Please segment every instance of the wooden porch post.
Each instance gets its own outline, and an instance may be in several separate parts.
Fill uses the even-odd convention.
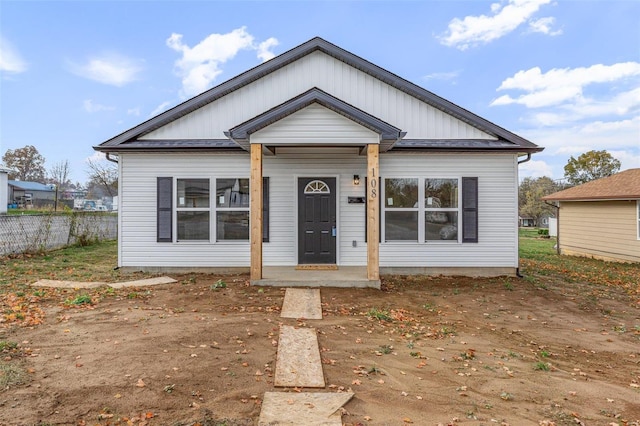
[[[250,238],[251,254],[250,263],[250,280],[258,280],[262,279],[262,249],[263,221],[262,208],[263,203],[262,164],[262,144],[251,144],[250,179]]]
[[[379,280],[379,235],[380,205],[379,196],[380,198],[379,177],[379,144],[369,144],[367,147],[367,184],[368,188],[366,188],[367,194],[367,274],[369,280]]]

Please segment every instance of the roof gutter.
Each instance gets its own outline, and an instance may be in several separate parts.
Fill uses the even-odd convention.
[[[529,152],[528,151],[527,156],[524,160],[520,160],[519,159],[518,164],[521,164],[527,162],[531,160],[531,153]]]
[[[118,164],[118,160],[110,156],[111,154],[110,152],[106,152],[106,159],[111,162]]]

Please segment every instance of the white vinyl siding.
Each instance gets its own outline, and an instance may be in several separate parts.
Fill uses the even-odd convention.
[[[403,241],[382,242],[380,246],[380,267],[518,267],[517,240],[517,203],[513,203],[517,196],[517,166],[515,154],[468,154],[388,153],[380,157],[380,173],[382,177],[388,176],[398,178],[435,177],[478,177],[478,243],[428,241],[421,243],[410,243]],[[462,217],[459,216],[459,233],[463,226]]]
[[[517,267],[517,185],[516,157],[512,154],[389,154],[380,155],[380,176],[407,177],[426,176],[430,177],[457,176],[478,177],[479,243],[435,242],[417,243],[387,242],[380,244],[380,267]],[[249,175],[250,159],[247,153],[232,154],[129,153],[120,155],[120,213],[119,251],[120,267],[248,267],[250,263],[250,246],[248,241],[157,243],[156,208],[156,185],[158,176],[172,176],[176,178],[209,178],[213,184],[215,178],[235,178]],[[353,175],[366,176],[366,156],[357,154],[357,149],[326,149],[264,157],[263,174],[269,177],[269,242],[263,244],[264,266],[297,265],[297,177],[337,177],[337,264],[345,266],[366,265],[367,256],[365,237],[365,204],[348,204],[348,196],[365,196],[364,182],[354,186]]]
[[[496,138],[397,89],[324,53],[316,51],[264,77],[186,115],[144,136],[143,139],[197,139],[202,138],[225,139],[224,132],[314,87],[318,88],[406,132],[406,139],[492,139]]]
[[[326,145],[330,144],[341,145],[361,145],[379,142],[379,135],[347,118],[318,104],[312,104],[259,131],[252,134],[250,139],[251,143],[265,144],[290,145]]]

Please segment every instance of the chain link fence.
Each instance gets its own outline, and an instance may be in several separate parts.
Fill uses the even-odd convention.
[[[12,254],[42,252],[75,244],[86,245],[99,241],[117,239],[117,215],[106,213],[84,212],[70,212],[68,213],[55,213],[31,215],[0,215],[0,257]]]

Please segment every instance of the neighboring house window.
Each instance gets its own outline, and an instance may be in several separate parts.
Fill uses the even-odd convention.
[[[177,179],[176,183],[177,187],[177,201],[176,205],[177,227],[177,241],[201,240],[210,241],[210,184],[209,179]]]
[[[249,179],[234,178],[230,179],[216,179],[216,236],[218,241],[231,240],[249,240]]]
[[[433,241],[466,242],[477,242],[477,178],[465,178],[384,178],[384,196],[383,211],[384,241],[411,241],[423,243]],[[462,233],[459,231],[461,219],[463,224]]]

